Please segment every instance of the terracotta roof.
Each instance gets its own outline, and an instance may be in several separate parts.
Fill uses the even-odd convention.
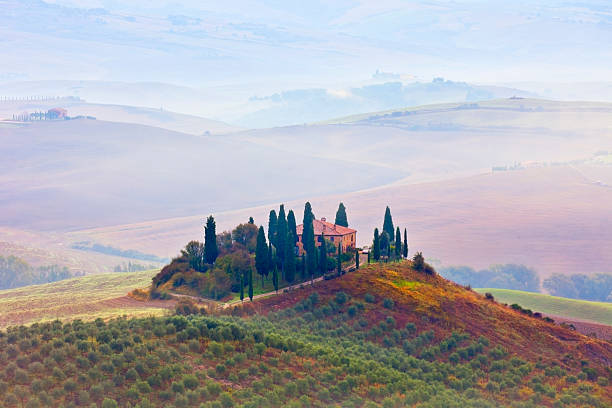
[[[318,237],[322,233],[327,236],[341,236],[357,232],[356,230],[346,227],[338,225],[333,224],[322,220],[313,220],[314,235]],[[296,227],[297,234],[302,236],[303,230],[303,224],[301,224]]]

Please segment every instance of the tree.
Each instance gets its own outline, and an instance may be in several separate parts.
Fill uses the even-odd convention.
[[[257,226],[253,224],[247,223],[243,223],[235,227],[231,234],[232,245],[237,244],[244,246],[252,254],[256,249],[258,230]]]
[[[374,232],[373,253],[373,257],[375,261],[379,261],[380,259],[380,240],[378,228],[375,228]]]
[[[211,214],[207,219],[205,229],[205,236],[204,251],[206,263],[213,264],[217,258],[218,254],[217,240],[216,233],[216,224],[214,219]]]
[[[339,277],[342,273],[341,257],[342,251],[342,244],[340,244],[338,245],[337,258],[337,271]]]
[[[248,273],[249,286],[248,289],[248,295],[251,302],[253,299],[253,278],[252,269],[250,269]]]
[[[295,244],[297,241],[297,230],[296,219],[293,210],[289,210],[288,214],[287,215],[287,227],[289,232],[293,235]]]
[[[360,265],[360,258],[359,250],[355,249],[355,263],[356,269],[359,269]]]
[[[405,227],[404,234],[403,252],[403,256],[404,258],[408,258],[408,241],[407,234],[407,230]]]
[[[412,266],[414,270],[420,271],[424,269],[425,263],[424,258],[421,252],[417,252],[414,256],[412,262]]]
[[[287,251],[287,246],[289,245],[288,238],[288,229],[287,222],[284,207],[281,203],[278,217],[277,228],[277,246],[277,253],[281,260],[284,269],[285,256]]]
[[[240,300],[243,301],[244,299],[244,274],[242,274],[240,278]]]
[[[276,246],[276,232],[278,221],[277,216],[275,210],[271,210],[269,214],[268,234],[268,238],[269,242],[275,246]]]
[[[321,244],[319,248],[320,256],[319,262],[321,275],[324,275],[327,271],[327,251],[325,238],[323,233],[322,232],[320,236]]]
[[[257,242],[255,256],[255,264],[257,273],[261,275],[262,287],[264,286],[264,275],[267,275],[269,266],[268,260],[269,254],[268,243],[267,245],[264,229],[260,225],[257,237]]]
[[[275,291],[278,292],[279,285],[278,274],[278,268],[276,267],[275,266],[273,270],[273,274],[272,278]]]
[[[402,247],[401,234],[399,226],[396,228],[395,235],[395,255],[398,260],[401,256],[402,252]]]
[[[292,245],[286,245],[285,264],[285,279],[290,283],[294,282],[296,273],[296,263],[294,249],[295,247]],[[293,238],[292,234],[288,232],[287,237],[287,243],[292,242]]]
[[[315,252],[316,248],[314,234],[314,229],[313,224],[314,216],[310,202],[306,202],[304,211],[303,222],[303,229],[302,240],[303,246],[306,251],[308,255],[307,260],[307,264],[308,270],[310,275],[314,275],[316,268],[316,258],[317,256]]]
[[[204,266],[205,261],[204,258],[204,246],[201,242],[195,241],[191,241],[186,245],[185,249],[181,250],[181,255],[186,258],[191,268],[197,271],[202,272],[206,270]],[[128,271],[131,269],[128,265]]]
[[[380,243],[381,255],[383,255],[387,257],[389,257],[390,253],[390,242],[389,235],[385,232],[383,231],[380,238]]]
[[[346,213],[346,209],[343,203],[341,202],[336,213],[335,222],[336,225],[345,226],[343,227],[348,227],[348,222]]]
[[[303,253],[301,257],[301,278],[304,282],[306,280],[307,274],[307,269],[305,256]]]
[[[253,217],[249,217],[248,223],[250,224],[254,224],[254,220]]]
[[[393,241],[394,239],[394,232],[395,234],[393,222],[390,210],[391,209],[387,206],[385,211],[383,227],[383,234],[385,231],[388,235],[390,240]]]

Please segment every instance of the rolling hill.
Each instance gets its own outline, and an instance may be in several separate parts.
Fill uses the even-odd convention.
[[[373,264],[333,280],[319,282],[313,286],[235,307],[225,316],[203,314],[157,318],[138,318],[66,323],[51,322],[6,331],[0,338],[6,364],[1,394],[8,407],[21,403],[52,405],[74,402],[119,407],[128,403],[150,406],[184,406],[287,405],[324,407],[336,404],[355,406],[491,407],[542,406],[608,406],[612,400],[612,390],[606,373],[612,358],[612,347],[605,341],[593,339],[548,322],[519,313],[438,277],[411,270],[409,263]],[[44,385],[43,378],[54,378]]]
[[[71,97],[43,100],[7,100],[0,101],[0,120],[11,119],[13,115],[17,115],[23,112],[35,113],[40,111],[45,112],[52,108],[60,107],[66,109],[70,117],[83,116],[92,116],[99,120],[114,122],[137,124],[155,127],[173,131],[196,135],[211,134],[223,134],[237,131],[241,129],[222,122],[191,115],[187,115],[166,110],[162,108],[155,109],[151,108],[113,104],[105,104],[89,103],[79,98]],[[45,91],[39,90],[33,93],[39,94]]]
[[[128,273],[107,273],[75,278],[47,284],[30,286],[0,291],[0,329],[4,329],[9,326],[25,325],[56,320],[71,321],[76,319],[91,320],[98,318],[106,319],[124,316],[158,316],[166,314],[166,309],[174,307],[171,302],[140,302],[126,296],[133,289],[145,287],[150,284],[152,277],[159,271],[145,271]]]
[[[381,185],[401,178],[403,173],[376,166],[345,161],[315,158],[301,154],[287,154],[281,150],[217,136],[195,136],[147,126],[82,119],[78,120],[32,123],[22,126],[0,128],[0,154],[12,160],[0,163],[0,224],[7,227],[50,231],[67,230],[116,224],[240,208],[283,199],[352,191],[365,187]]]
[[[490,292],[500,302],[511,304],[515,303],[534,311],[538,311],[547,315],[563,317],[569,319],[577,319],[612,326],[612,303],[588,301],[576,299],[572,299],[554,296],[538,293],[526,292],[513,290],[488,288],[474,289],[480,293]]]

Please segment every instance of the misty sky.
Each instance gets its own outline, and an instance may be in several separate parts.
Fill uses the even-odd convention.
[[[430,80],[437,76],[458,80],[485,83],[521,81],[556,81],[560,82],[609,80],[612,76],[612,7],[608,1],[410,1],[388,0],[366,1],[303,1],[271,0],[260,1],[72,0],[0,0],[0,36],[5,50],[12,50],[0,59],[0,81],[63,79],[134,81],[152,81],[200,87],[229,84],[248,84],[265,94],[281,89],[354,83],[369,78],[377,70],[401,74],[404,79]]]

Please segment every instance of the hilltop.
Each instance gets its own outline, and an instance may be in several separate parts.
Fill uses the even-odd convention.
[[[48,406],[63,404],[148,407],[155,406],[251,407],[262,406],[326,407],[336,404],[353,407],[394,407],[398,406],[447,407],[608,406],[612,399],[608,368],[612,357],[612,345],[600,340],[592,339],[537,318],[526,316],[434,275],[413,271],[408,260],[400,263],[372,264],[333,280],[228,309],[226,316],[208,315],[184,303],[180,311],[187,316],[139,319],[97,320],[92,323],[45,323],[1,332],[0,344],[6,352],[1,354],[5,366],[0,393],[6,406],[13,407],[19,403]],[[54,381],[43,380],[52,373]]]

